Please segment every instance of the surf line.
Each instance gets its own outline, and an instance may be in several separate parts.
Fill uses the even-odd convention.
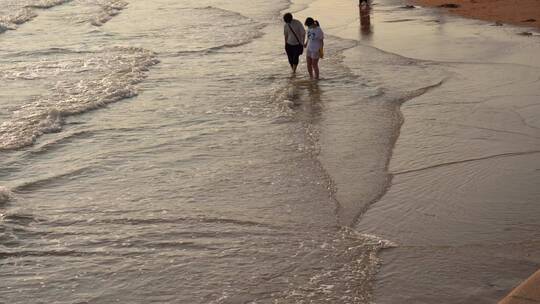
[[[535,154],[539,154],[540,150],[535,150],[531,151],[513,152],[491,155],[481,157],[468,159],[449,162],[437,164],[420,168],[397,172],[393,174],[394,176],[399,175],[404,175],[412,173],[424,171],[437,168],[460,164],[491,159],[501,158]]]
[[[439,87],[446,81],[444,79],[434,84],[405,93],[403,96],[394,99],[391,103],[393,106],[393,110],[397,115],[397,119],[394,133],[390,141],[389,150],[389,154],[386,160],[383,171],[386,177],[379,191],[374,198],[362,206],[352,218],[349,223],[345,223],[345,226],[353,228],[358,223],[361,218],[369,209],[373,205],[379,201],[384,197],[391,187],[393,178],[396,174],[389,171],[390,162],[393,156],[393,152],[400,135],[400,131],[405,120],[400,107],[406,102],[423,95],[430,91]],[[339,221],[343,221],[342,210],[340,210],[341,206],[339,203],[336,211]]]

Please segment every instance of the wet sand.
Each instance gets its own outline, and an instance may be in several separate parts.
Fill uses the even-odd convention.
[[[412,3],[423,6],[436,7],[440,7],[445,9],[452,13],[467,17],[496,22],[501,25],[505,23],[523,26],[540,28],[540,1],[532,0],[509,1],[489,0],[413,0]]]
[[[418,89],[415,69],[422,69],[434,82],[421,81],[431,85],[440,80],[441,84],[421,95],[405,101],[400,107],[402,121],[387,170],[390,181],[379,198],[370,202],[354,227],[358,232],[376,235],[396,243],[398,247],[382,251],[383,264],[376,283],[374,302],[381,303],[496,303],[538,268],[540,261],[539,190],[540,171],[537,165],[540,161],[540,106],[538,102],[540,73],[538,35],[522,36],[523,28],[512,26],[496,27],[487,22],[438,13],[429,9],[404,9],[402,1],[384,0],[374,2],[370,12],[361,12],[346,0],[329,1],[319,0],[301,14],[317,17],[327,34],[358,41],[360,46],[345,52],[345,62],[359,77],[382,83],[391,92],[397,87],[408,87],[412,91]],[[364,201],[355,197],[354,191],[366,183],[363,179],[344,183],[352,166],[332,148],[325,149],[323,144],[321,159],[337,183],[337,197],[352,204]],[[384,69],[385,59],[378,65],[373,63],[381,56],[379,50],[395,58],[384,79],[371,80],[371,65]],[[322,141],[334,142],[344,136],[327,128],[321,134]],[[357,147],[358,169],[364,166],[363,146],[361,141]]]

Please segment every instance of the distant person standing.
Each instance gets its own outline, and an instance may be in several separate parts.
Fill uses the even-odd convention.
[[[359,7],[360,22],[362,35],[367,36],[371,35],[371,23],[370,21],[371,9],[367,1],[363,3],[367,3],[364,5],[360,4]]]
[[[308,28],[307,35],[307,41],[305,45],[307,49],[306,52],[307,69],[311,79],[319,79],[319,68],[318,63],[320,58],[322,58],[322,51],[324,44],[324,34],[317,21],[310,17],[308,17],[305,22],[305,24]]]
[[[301,22],[293,18],[292,13],[287,13],[282,17],[285,23],[284,28],[285,48],[288,58],[289,63],[291,67],[293,73],[295,73],[299,62],[299,57],[303,52],[305,36],[306,34],[303,26]]]

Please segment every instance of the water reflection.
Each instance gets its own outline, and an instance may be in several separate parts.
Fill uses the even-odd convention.
[[[303,79],[290,82],[288,97],[293,100],[294,109],[295,107],[296,116],[302,123],[310,125],[317,123],[320,120],[322,112],[322,92],[319,86],[319,82],[317,81],[305,80]]]
[[[320,120],[322,112],[322,105],[321,98],[322,94],[319,85],[318,81],[310,81],[306,86],[308,97],[308,102],[305,103],[303,111],[305,112],[306,116],[304,120],[312,124],[317,122]]]

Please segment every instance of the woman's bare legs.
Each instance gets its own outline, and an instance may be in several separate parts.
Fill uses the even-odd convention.
[[[319,80],[319,68],[318,64],[319,60],[318,58],[316,59],[311,59],[312,61],[312,67],[315,75],[315,79]]]
[[[308,72],[310,76],[310,79],[313,79],[312,61],[313,59],[308,56],[306,56],[307,68]]]
[[[310,76],[310,79],[319,79],[319,67],[318,65],[319,59],[315,59],[307,56],[306,59],[308,72]]]

